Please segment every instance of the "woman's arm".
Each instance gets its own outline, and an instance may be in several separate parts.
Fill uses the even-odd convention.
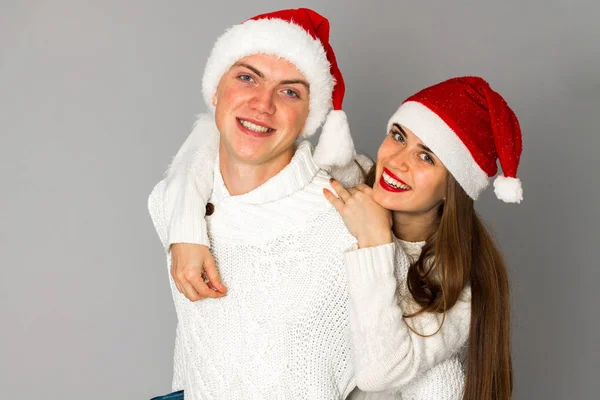
[[[189,301],[197,301],[208,297],[215,298],[225,296],[227,289],[222,283],[210,250],[205,215],[207,202],[212,192],[215,165],[219,143],[219,134],[211,115],[201,115],[196,122],[194,128],[174,158],[163,179],[155,187],[148,200],[149,209],[154,225],[166,251],[171,253],[170,272],[176,287]]]
[[[188,243],[201,244],[208,247],[210,243],[208,238],[205,219],[205,208],[212,192],[214,167],[219,144],[219,134],[211,115],[203,114],[197,120],[191,133],[175,156],[164,177],[155,187],[149,197],[149,211],[160,238],[167,251],[173,243]]]
[[[415,309],[405,310],[411,303],[399,295],[398,284],[394,268],[406,271],[410,262],[408,257],[397,242],[389,244],[359,249],[345,254],[349,275],[350,311],[350,322],[357,382],[358,387],[365,391],[399,390],[426,371],[455,354],[467,341],[470,322],[470,289],[465,289],[452,309],[447,312],[441,329],[431,337],[423,337],[409,329],[408,324],[417,332],[426,335],[436,332],[442,323],[443,314],[433,313],[424,313],[416,317],[405,319],[402,314],[406,311],[411,312]]]

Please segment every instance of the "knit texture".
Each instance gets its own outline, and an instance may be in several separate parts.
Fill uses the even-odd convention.
[[[229,293],[225,298],[191,303],[179,294],[171,282],[179,322],[175,350],[173,390],[186,389],[186,399],[239,398],[343,398],[354,386],[348,359],[349,343],[346,274],[340,263],[342,252],[355,245],[336,213],[323,198],[322,187],[329,187],[328,175],[313,162],[309,142],[301,142],[291,164],[256,190],[240,196],[229,196],[218,170],[218,132],[211,118],[201,116],[190,135],[174,159],[164,179],[156,185],[149,199],[149,209],[157,232],[166,249],[174,242],[213,244],[213,252]],[[463,392],[450,389],[463,381],[456,378],[456,355],[449,356],[447,348],[436,349],[438,341],[426,341],[421,346],[435,345],[430,352],[441,351],[440,361],[430,369],[404,378],[402,386],[385,374],[385,364],[374,363],[373,375],[380,375],[382,387],[392,392],[365,393],[357,389],[352,392],[350,399],[455,399],[449,393]],[[352,272],[359,268],[372,277],[363,281],[365,291],[378,291],[379,283],[392,289],[405,281],[409,256],[418,257],[422,244],[396,242],[402,246],[385,246],[348,252],[346,261],[354,256],[363,259],[355,265],[348,263],[350,279],[356,279],[354,286],[361,286],[361,275]],[[330,172],[349,186],[358,183],[372,162],[359,154],[346,168],[335,168]],[[204,205],[209,197],[215,205],[215,213],[207,219],[211,235],[209,243],[204,216]],[[389,303],[367,300],[366,309],[388,307]],[[382,279],[381,266],[394,272]],[[444,325],[452,324],[454,317],[449,314]],[[352,338],[364,343],[360,333]],[[405,330],[399,330],[400,337],[406,337]],[[447,382],[441,386],[430,382]],[[396,337],[393,328],[387,332]]]
[[[156,185],[150,199],[161,197],[162,215],[168,223],[158,229],[165,229],[158,233],[167,251],[173,243],[189,243],[200,244],[210,247],[205,220],[205,207],[212,192],[213,186],[213,172],[218,152],[220,136],[212,115],[208,114],[199,114],[192,131],[174,158],[165,175],[164,179]],[[346,186],[354,186],[364,181],[367,173],[373,165],[373,161],[364,155],[357,154],[346,166],[320,166],[327,170],[331,176]],[[278,194],[278,189],[271,186],[271,190]]]
[[[409,292],[406,283],[406,277],[410,263],[419,257],[424,242],[414,243],[405,242],[395,239],[393,243],[347,252],[345,257],[348,268],[350,300],[350,320],[357,384],[360,389],[371,392],[388,391],[388,395],[382,394],[380,398],[427,399],[461,399],[464,383],[464,372],[459,360],[460,351],[467,341],[470,321],[470,288],[465,288],[456,304],[447,314],[441,330],[431,337],[422,337],[410,330],[407,324],[420,334],[431,334],[437,331],[442,321],[442,314],[425,313],[413,318],[403,319],[403,313],[410,313],[418,309]],[[355,397],[359,399],[369,399],[374,397]]]
[[[206,218],[213,254],[224,283],[228,288],[228,296],[217,300],[209,299],[193,303],[179,293],[171,280],[171,287],[178,318],[174,363],[173,390],[185,389],[186,400],[213,399],[344,399],[355,386],[350,354],[347,280],[342,253],[355,245],[355,240],[347,231],[340,217],[323,196],[322,189],[329,186],[329,176],[312,161],[310,144],[304,141],[298,148],[290,164],[277,175],[253,191],[239,196],[230,196],[223,183],[219,169],[215,167],[213,193],[210,200],[215,206],[214,214]],[[159,234],[168,232],[160,186],[149,199],[150,211]]]

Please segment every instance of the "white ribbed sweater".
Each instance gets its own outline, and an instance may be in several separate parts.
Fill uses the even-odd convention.
[[[304,142],[298,148],[290,164],[277,175],[253,191],[239,196],[229,196],[217,168],[211,199],[216,211],[206,219],[212,250],[224,283],[228,288],[228,296],[217,300],[209,299],[193,303],[178,292],[171,281],[171,287],[178,318],[175,353],[173,390],[184,389],[186,400],[213,399],[341,399],[347,396],[355,385],[350,357],[350,348],[347,285],[343,253],[355,244],[355,240],[347,231],[340,217],[323,196],[322,189],[329,186],[329,177],[312,162],[310,143]],[[151,216],[164,243],[168,224],[164,217],[165,183],[159,183],[150,197]]]
[[[218,132],[210,116],[201,116],[192,132],[174,159],[164,179],[156,185],[149,199],[149,207],[156,229],[165,247],[177,242],[197,243],[211,245],[222,275],[231,291],[225,299],[190,303],[172,287],[179,322],[176,342],[173,389],[186,389],[186,399],[208,398],[341,398],[352,388],[351,367],[347,365],[348,336],[343,337],[347,327],[347,308],[346,281],[335,258],[354,242],[322,195],[321,188],[328,186],[328,176],[313,163],[309,143],[301,144],[291,164],[278,175],[255,190],[242,196],[229,196],[218,173],[214,173],[215,189],[212,180],[218,145]],[[361,345],[355,346],[354,355],[360,386],[368,390],[392,389],[395,393],[365,393],[355,389],[351,399],[455,399],[462,386],[462,370],[455,351],[463,344],[466,334],[457,336],[449,346],[441,346],[433,338],[399,347],[409,352],[397,351],[398,339],[379,343],[376,325],[370,334],[363,331],[364,326],[372,326],[371,320],[360,322],[354,306],[352,340],[368,348],[385,346],[383,362],[372,357],[377,353],[358,351]],[[391,265],[395,280],[402,284],[405,270],[402,247],[396,244],[390,258],[390,245],[350,252],[346,258],[350,273],[350,294],[356,288],[360,293],[353,298],[366,300],[360,289],[364,278],[358,270],[368,274],[366,292],[391,286],[379,273],[381,257]],[[303,326],[313,334],[315,329],[329,338],[305,341],[301,360],[318,359],[321,366],[297,363],[300,353],[289,346],[289,323],[299,333],[295,318],[283,318],[290,310],[303,315],[313,312],[307,301],[319,312],[327,310],[320,323]],[[317,298],[291,304],[286,301],[288,290],[306,292],[299,284],[314,288],[314,283],[327,283],[335,288],[329,297],[315,292]],[[305,269],[308,264],[304,258],[314,260],[317,254],[326,255],[326,259],[312,265],[312,275],[289,276],[278,270],[283,267],[290,274],[297,265],[288,260],[289,250]],[[465,331],[464,318],[448,315],[442,331]],[[370,301],[364,304],[369,313],[386,314],[390,299],[383,295],[386,301]],[[204,207],[211,192],[216,211],[207,221],[212,241],[207,236]],[[207,327],[206,321],[216,321],[230,328],[226,331]],[[262,358],[254,349],[261,344],[272,357]],[[387,318],[395,323],[384,329],[393,337],[398,318]],[[232,358],[212,359],[219,348]],[[266,303],[273,321],[262,315]],[[241,348],[234,347],[241,335],[246,337]],[[294,365],[286,372],[284,358]],[[328,330],[333,324],[338,328],[337,335]],[[271,282],[278,291],[268,290],[267,282]],[[307,231],[314,237],[305,244]],[[349,182],[359,176],[354,169]],[[390,363],[399,362],[403,367],[393,367]],[[329,280],[320,276],[326,270]],[[375,300],[383,296],[365,296]],[[401,358],[389,356],[403,354]]]

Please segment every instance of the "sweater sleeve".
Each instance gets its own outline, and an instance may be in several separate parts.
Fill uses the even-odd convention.
[[[406,271],[411,262],[398,243],[391,243],[386,245],[360,249],[345,253],[345,260],[348,268],[350,303],[350,323],[357,383],[358,387],[367,391],[400,390],[416,378],[453,355],[467,342],[470,320],[470,289],[466,288],[455,305],[447,313],[441,329],[431,337],[423,337],[409,329],[408,324],[417,332],[423,335],[430,335],[437,331],[442,323],[443,314],[435,313],[424,313],[412,318],[403,319],[403,313],[415,311],[408,308],[410,303],[399,294],[406,280],[397,281],[395,270]]]
[[[175,156],[164,177],[154,188],[150,195],[148,202],[149,211],[156,230],[166,250],[174,243],[194,243],[209,246],[210,242],[208,237],[205,218],[205,208],[213,188],[214,165],[216,160],[219,143],[219,135],[211,115],[205,114],[199,117],[194,126],[193,130]]]
[[[447,400],[462,400],[464,392],[465,376],[463,367],[457,355],[452,356],[452,357],[437,364],[425,372],[403,387],[401,393],[402,400],[417,400],[424,399]]]

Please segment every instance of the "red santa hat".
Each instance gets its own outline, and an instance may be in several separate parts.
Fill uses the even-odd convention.
[[[427,88],[408,98],[391,118],[388,124],[388,133],[395,122],[409,129],[427,145],[442,162],[469,196],[475,200],[487,186],[490,178],[497,174],[497,160],[499,160],[504,174],[497,177],[494,182],[495,193],[498,198],[506,202],[519,203],[523,197],[522,184],[516,176],[522,149],[522,140],[520,127],[516,116],[501,95],[494,91],[486,81],[478,77],[460,77],[450,79]]]
[[[348,163],[355,153],[346,115],[341,109],[345,90],[344,80],[337,64],[334,52],[329,42],[329,20],[310,9],[301,8],[280,11],[259,15],[229,29],[218,39],[213,48],[205,69],[203,79],[203,96],[210,109],[214,110],[212,100],[221,78],[235,62],[244,57],[260,53],[280,56],[295,65],[298,70],[304,74],[310,86],[309,113],[301,137],[310,137],[324,123],[319,142],[315,150],[314,158],[317,163],[323,165],[343,165]]]

